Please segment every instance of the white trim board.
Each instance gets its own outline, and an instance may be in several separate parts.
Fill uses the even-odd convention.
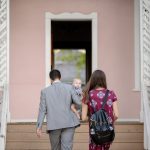
[[[121,118],[116,121],[118,122],[140,122],[140,119],[136,118],[131,119],[125,118]]]
[[[141,67],[140,56],[141,58],[140,51],[140,0],[134,0],[134,69],[135,67],[134,72],[134,81],[135,83],[133,91],[135,91],[139,92],[141,89],[141,82],[140,84],[141,77],[140,79],[141,75]]]
[[[7,95],[8,93],[7,97],[8,101],[7,108],[8,106],[7,111],[7,120],[9,123],[11,115],[10,112],[10,84],[9,79],[10,81],[9,77],[10,79],[9,75],[10,77],[10,70],[9,72],[10,68],[10,0],[7,0],[7,88],[8,92]]]
[[[37,119],[13,119],[9,122],[11,123],[15,123],[16,121],[16,123],[21,122],[37,122]],[[136,118],[131,119],[130,117],[130,119],[126,118],[121,118],[116,121],[118,122],[140,122],[140,119]],[[44,119],[44,122],[46,122],[46,119]]]
[[[85,14],[74,12],[76,13],[67,13],[55,14],[48,12],[46,12],[45,15],[45,51],[46,69],[46,86],[49,85],[49,72],[51,68],[51,41],[51,21],[54,20],[78,20],[76,21],[80,20],[84,21],[85,20],[91,20],[92,22],[92,71],[96,69],[97,69],[98,65],[98,58],[97,60],[98,53],[97,38],[98,40],[97,33],[98,29],[97,28],[97,13],[95,12],[93,12],[89,14]]]
[[[19,123],[20,123],[31,122],[29,123],[33,122],[37,122],[37,119],[13,119],[8,123],[16,123],[14,122]],[[44,122],[46,122],[46,119],[44,119]]]

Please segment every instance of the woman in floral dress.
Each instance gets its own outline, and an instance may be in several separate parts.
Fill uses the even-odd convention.
[[[87,115],[88,113],[89,117],[94,113],[94,109],[97,111],[100,109],[101,109],[103,103],[103,99],[105,95],[107,88],[106,77],[104,72],[100,70],[95,70],[97,71],[94,71],[84,91],[84,96],[82,104],[82,120],[87,120]],[[118,117],[118,113],[117,98],[115,94],[112,90],[109,90],[109,92],[108,96],[107,101],[104,108],[107,112],[109,117],[109,121],[113,124],[114,122]],[[90,150],[109,150],[111,142],[103,145],[96,145],[90,138],[89,149]],[[89,122],[90,124],[90,119]],[[95,108],[93,108],[94,106]]]

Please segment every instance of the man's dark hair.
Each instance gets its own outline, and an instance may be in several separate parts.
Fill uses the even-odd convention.
[[[54,69],[50,71],[49,76],[51,80],[60,79],[61,78],[61,74],[59,70]]]

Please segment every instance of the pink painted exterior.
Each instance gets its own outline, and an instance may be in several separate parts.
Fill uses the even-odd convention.
[[[45,12],[59,13],[66,12],[78,12],[87,14],[93,12],[98,12],[98,66],[105,71],[107,75],[108,85],[110,89],[114,89],[118,97],[119,101],[120,119],[138,119],[140,112],[140,93],[132,91],[134,87],[134,13],[134,7],[133,0],[61,0],[63,1],[55,0],[11,0],[10,3],[10,106],[11,120],[23,120],[36,119],[38,110],[40,91],[45,85],[45,16]]]

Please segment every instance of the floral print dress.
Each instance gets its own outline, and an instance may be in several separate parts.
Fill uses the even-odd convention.
[[[93,108],[94,106],[96,111],[97,111],[101,108],[103,103],[103,99],[105,95],[106,91],[106,89],[99,90],[95,89],[89,92],[89,100],[88,105],[89,113],[90,117],[94,112],[94,108]],[[108,96],[107,101],[104,108],[107,112],[109,117],[109,121],[113,124],[114,120],[113,113],[113,101],[114,103],[117,99],[117,98],[114,92],[113,91],[109,91],[109,92]],[[102,146],[98,145],[95,145],[90,138],[89,149],[90,150],[109,150],[111,142],[110,144],[100,145]]]

